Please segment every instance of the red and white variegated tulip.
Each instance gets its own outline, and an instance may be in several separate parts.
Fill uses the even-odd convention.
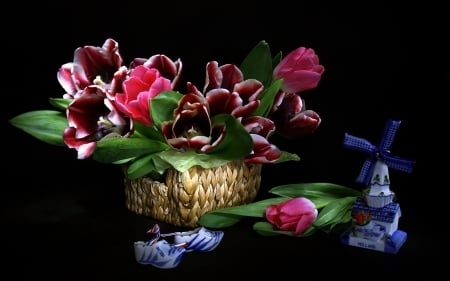
[[[105,89],[95,85],[87,87],[80,93],[78,97],[71,102],[67,109],[67,113],[68,127],[64,130],[63,137],[64,141],[68,147],[76,149],[78,154],[78,159],[84,159],[91,156],[96,146],[97,141],[107,137],[116,136],[128,136],[133,131],[133,122],[119,111],[113,102],[107,98]]]
[[[305,103],[298,94],[281,92],[278,98],[281,102],[270,115],[271,120],[273,120],[275,124],[277,133],[289,139],[297,139],[302,138],[311,134],[318,128],[321,122],[320,116],[314,110],[306,110]]]
[[[212,127],[207,100],[202,96],[194,93],[188,93],[181,98],[174,113],[175,117],[173,121],[164,122],[162,126],[162,130],[164,137],[169,144],[174,148],[181,151],[194,150],[198,152],[208,150],[214,141],[212,134]]]
[[[119,52],[119,48],[118,44],[115,40],[108,38],[101,47],[93,46],[86,46],[77,48],[74,53],[73,61],[62,65],[57,74],[57,79],[65,91],[64,98],[76,98],[87,86],[94,85],[98,85],[107,88],[113,78],[114,74],[123,64],[123,60]]]

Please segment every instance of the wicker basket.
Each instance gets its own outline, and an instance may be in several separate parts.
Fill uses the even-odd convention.
[[[125,178],[126,205],[128,209],[138,214],[149,216],[157,220],[177,226],[195,227],[199,218],[204,214],[212,210],[249,203],[255,199],[260,186],[262,164],[247,164],[242,161],[233,161],[219,167],[206,169],[196,166],[182,173],[170,168],[166,175],[165,183],[155,181],[148,177],[144,177],[132,180]]]

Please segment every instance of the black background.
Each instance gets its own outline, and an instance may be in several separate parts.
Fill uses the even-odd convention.
[[[341,245],[337,236],[320,233],[308,238],[260,237],[251,228],[252,222],[246,220],[226,230],[222,244],[212,253],[189,253],[176,269],[164,270],[140,265],[134,261],[132,242],[145,239],[145,231],[155,223],[149,218],[130,213],[125,207],[121,173],[117,167],[97,163],[90,160],[76,160],[76,152],[42,143],[4,122],[3,146],[2,214],[3,270],[18,277],[41,277],[68,280],[83,278],[92,280],[115,279],[195,279],[256,277],[268,273],[276,277],[293,276],[364,278],[363,271],[381,278],[391,275],[403,276],[417,271],[431,276],[439,273],[438,256],[448,256],[448,238],[442,227],[448,220],[443,207],[447,185],[445,170],[446,98],[449,92],[449,65],[445,38],[448,34],[448,18],[441,7],[404,5],[395,6],[378,1],[365,4],[335,3],[313,3],[306,1],[233,1],[210,1],[129,1],[117,3],[103,1],[45,2],[26,4],[12,3],[10,8],[2,11],[3,97],[5,121],[27,110],[51,109],[47,98],[62,96],[63,92],[56,79],[56,72],[62,64],[71,61],[75,48],[86,45],[101,46],[107,37],[117,40],[126,64],[136,57],[148,57],[159,52],[183,60],[185,73],[196,85],[203,85],[205,63],[211,60],[239,64],[251,48],[261,40],[266,40],[274,52],[281,51],[285,54],[299,46],[311,47],[315,50],[326,70],[318,87],[302,94],[308,107],[318,112],[323,120],[317,132],[304,140],[293,142],[277,140],[280,148],[299,154],[302,161],[263,166],[261,197],[267,196],[266,190],[281,184],[309,182],[331,182],[359,189],[355,181],[365,156],[341,148],[344,132],[378,143],[388,117],[402,122],[390,151],[395,155],[417,161],[412,175],[390,169],[391,188],[397,195],[403,212],[398,227],[408,233],[408,239],[398,254],[394,255]],[[163,231],[175,230],[173,226],[161,224]]]

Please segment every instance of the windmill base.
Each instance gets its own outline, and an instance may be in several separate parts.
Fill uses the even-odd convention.
[[[352,230],[345,232],[341,237],[341,243],[352,246],[373,250],[392,254],[396,254],[404,244],[407,238],[407,233],[400,230],[397,230],[392,233],[392,235],[389,235],[377,241],[373,241],[368,239],[357,237],[354,234]]]

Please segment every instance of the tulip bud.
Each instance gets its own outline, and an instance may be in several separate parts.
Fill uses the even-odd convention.
[[[310,48],[300,47],[289,53],[285,58],[284,57],[275,68],[273,72],[274,79],[283,79],[283,83],[281,87],[282,90],[289,93],[297,93],[317,87],[325,68],[319,64],[319,59],[314,50]]]

